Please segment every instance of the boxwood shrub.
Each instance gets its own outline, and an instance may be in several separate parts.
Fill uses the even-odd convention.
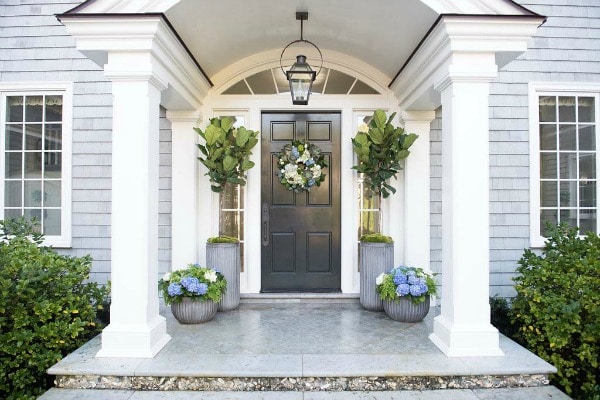
[[[551,229],[541,255],[536,254],[530,250],[526,250],[517,269],[520,275],[515,279],[517,295],[512,304],[512,319],[519,326],[518,337],[529,349],[556,367],[559,371],[553,378],[553,382],[577,399],[591,399],[597,396],[600,377],[600,236],[590,233],[583,237],[578,237],[577,230],[563,225]]]
[[[52,379],[46,375],[46,370],[67,354],[80,346],[99,331],[101,327],[97,320],[97,314],[105,298],[106,290],[93,283],[86,282],[89,275],[91,261],[89,257],[71,257],[60,255],[49,247],[41,246],[42,236],[34,232],[29,224],[22,221],[0,221],[0,399],[27,399],[34,398],[48,388]]]

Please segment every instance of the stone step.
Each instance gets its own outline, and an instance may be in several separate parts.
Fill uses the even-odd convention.
[[[140,391],[118,390],[70,389],[51,389],[38,399],[43,400],[164,400],[217,400],[221,399],[234,400],[570,400],[568,396],[552,386],[544,386],[540,387],[485,389],[453,389],[414,391],[410,390],[402,391],[326,392],[275,391],[265,392],[208,392],[186,391]]]

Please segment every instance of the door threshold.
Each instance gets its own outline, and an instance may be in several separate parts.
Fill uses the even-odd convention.
[[[241,303],[267,303],[271,302],[282,303],[317,302],[354,302],[358,300],[360,296],[359,293],[328,293],[306,292],[286,292],[282,293],[241,293]]]

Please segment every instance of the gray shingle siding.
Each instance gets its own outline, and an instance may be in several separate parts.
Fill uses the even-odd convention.
[[[511,279],[524,248],[529,247],[529,132],[528,83],[532,81],[559,82],[600,82],[600,4],[597,0],[561,1],[544,0],[536,1],[529,0],[518,2],[533,11],[549,18],[530,41],[528,51],[500,70],[498,80],[491,85],[490,110],[490,276],[491,293],[506,297],[514,295]]]
[[[111,196],[112,105],[111,84],[104,77],[102,69],[76,50],[74,41],[54,16],[78,5],[82,1],[6,0],[0,6],[0,82],[58,81],[73,81],[73,104],[72,205],[72,248],[59,251],[76,256],[89,254],[94,258],[92,279],[104,283],[110,278]],[[159,272],[165,272],[170,268],[171,208],[171,139],[170,124],[165,117],[165,111],[161,109],[160,134],[160,155],[159,254]]]

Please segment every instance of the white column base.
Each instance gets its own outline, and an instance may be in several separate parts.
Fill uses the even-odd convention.
[[[102,349],[95,355],[97,357],[152,358],[171,340],[171,336],[167,334],[166,327],[166,321],[164,317],[158,316],[147,325],[120,325],[110,324],[102,331]]]
[[[434,327],[433,332],[429,337],[432,342],[445,354],[449,357],[467,357],[490,356],[504,356],[504,352],[499,348],[499,334],[497,329],[490,324],[467,325],[459,326],[453,323],[443,316],[439,314],[434,320]]]

